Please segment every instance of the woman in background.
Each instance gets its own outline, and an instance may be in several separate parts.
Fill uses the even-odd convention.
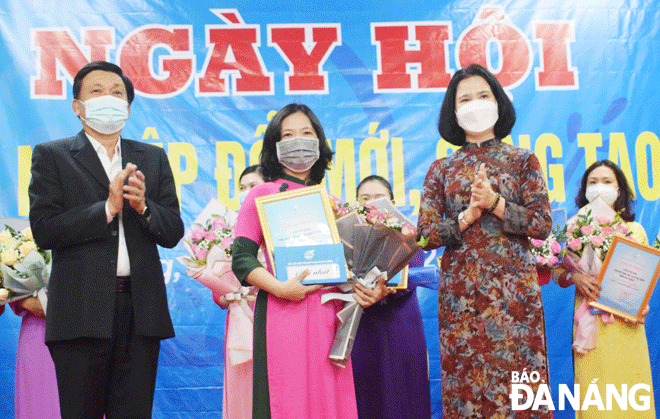
[[[630,390],[634,384],[647,384],[650,389],[649,410],[638,411],[629,407],[624,413],[616,402],[612,403],[612,410],[599,410],[593,405],[587,410],[576,412],[576,417],[581,419],[636,418],[652,419],[656,417],[655,412],[653,386],[647,340],[644,325],[635,323],[627,323],[617,318],[613,324],[604,324],[598,315],[597,324],[597,346],[583,355],[574,352],[574,368],[575,384],[580,384],[580,389],[587,389],[596,378],[599,393],[604,400],[607,393],[606,386],[613,385],[619,393],[624,385]],[[615,211],[619,213],[632,233],[632,238],[644,245],[648,245],[648,239],[644,228],[638,223],[634,222],[635,214],[631,212],[633,193],[622,170],[610,160],[600,160],[591,165],[583,175],[579,191],[575,201],[578,208],[583,208],[599,196]],[[562,287],[575,286],[575,311],[579,308],[585,298],[596,299],[599,295],[601,287],[595,276],[578,273],[571,273],[560,265],[553,269],[553,278]],[[580,404],[582,404],[586,390],[582,390]],[[576,329],[574,321],[573,335]],[[638,391],[637,395],[646,394]],[[649,309],[647,305],[645,316]]]
[[[255,186],[261,184],[265,182],[263,176],[262,171],[260,165],[252,165],[243,170],[239,178],[239,203],[242,204],[249,191]]]
[[[428,360],[423,324],[415,287],[411,284],[408,289],[398,290],[370,307],[365,309],[360,321],[351,355],[353,368],[359,419],[427,419],[431,417]],[[378,198],[385,197],[393,202],[393,195],[391,186],[387,180],[379,176],[372,175],[362,180],[357,188],[357,199],[366,202]],[[420,250],[410,262],[409,267],[418,267],[424,265],[424,253]],[[379,291],[367,289],[357,284],[366,293],[373,293],[374,299],[380,299]]]
[[[252,415],[252,399],[253,359],[233,365],[228,355],[227,348],[228,334],[231,329],[230,324],[232,318],[228,313],[226,318],[225,331],[225,371],[223,379],[223,402],[222,407],[223,419],[250,419]],[[257,185],[265,183],[259,165],[253,165],[246,168],[241,174],[239,178],[240,191],[239,196],[239,203],[242,204],[250,189]],[[229,301],[222,295],[214,291],[212,294],[214,302],[224,309],[229,308]],[[248,299],[248,306],[254,311],[254,299],[256,295],[256,289],[251,289],[242,297]],[[241,330],[241,333],[253,333],[251,326],[249,330]],[[260,261],[265,260],[261,251],[259,251]]]
[[[14,393],[15,401],[15,419],[60,419],[59,397],[54,364],[49,351],[45,343],[45,318],[46,314],[40,298],[36,296],[33,296],[9,303],[15,314],[22,317],[17,350]]]
[[[551,213],[547,190],[539,161],[531,151],[506,144],[501,140],[510,133],[516,119],[513,106],[496,77],[483,67],[473,64],[456,72],[449,83],[439,116],[439,132],[445,140],[462,148],[431,164],[423,185],[418,223],[418,234],[428,239],[427,251],[444,246],[439,284],[439,337],[442,365],[442,399],[444,416],[454,418],[486,418],[523,417],[550,418],[552,414],[545,405],[538,411],[513,412],[510,394],[512,372],[536,372],[547,384],[548,373],[541,294],[533,256],[530,252],[528,237],[545,239],[551,231]]]

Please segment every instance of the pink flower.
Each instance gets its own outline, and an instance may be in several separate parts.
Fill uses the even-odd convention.
[[[580,230],[586,237],[594,233],[595,227],[591,225],[585,225],[580,228]]]
[[[226,237],[222,239],[220,243],[221,247],[225,249],[229,249],[234,240],[234,237]]]
[[[557,241],[553,241],[550,246],[550,249],[553,254],[557,254],[561,252],[561,246]]]
[[[196,229],[192,232],[192,239],[194,242],[198,242],[201,241],[204,237],[205,230],[201,227]]]
[[[401,233],[407,236],[412,236],[416,235],[416,228],[408,224],[403,224]]]
[[[620,224],[616,226],[616,229],[619,233],[626,234],[630,233],[630,230],[626,225]]]
[[[601,233],[605,236],[609,236],[613,234],[614,233],[614,229],[611,227],[604,227],[601,229]]]
[[[206,232],[205,232],[204,236],[207,240],[212,241],[216,240],[217,238],[215,231],[211,230]]]
[[[536,248],[541,248],[544,242],[543,240],[535,239],[531,239],[531,244]]]
[[[598,247],[602,246],[605,240],[603,237],[599,236],[593,236],[592,238],[591,236],[590,242],[594,247]]]
[[[570,234],[575,230],[579,227],[578,226],[577,224],[571,224],[567,229],[567,233]]]
[[[393,214],[387,213],[383,213],[385,214],[381,214],[381,219],[385,221],[395,221],[397,220],[395,216]]]
[[[567,246],[571,249],[575,251],[579,251],[582,247],[582,243],[580,239],[578,238],[577,238],[570,240],[567,244]]]
[[[212,226],[213,230],[223,229],[227,228],[226,224],[223,218],[215,218],[212,223]]]
[[[205,260],[208,252],[206,249],[202,248],[198,248],[198,249],[195,253],[195,257],[199,260]]]
[[[555,266],[559,261],[559,260],[555,255],[551,256],[547,259],[549,267],[550,266]]]
[[[380,220],[380,214],[376,211],[372,211],[366,214],[366,218],[368,222],[374,224],[378,221]]]
[[[599,217],[594,217],[594,220],[601,225],[608,225],[612,224],[613,220],[611,218],[604,216],[597,216]]]
[[[196,253],[199,248],[200,247],[196,245],[197,244],[193,244],[195,243],[191,244],[191,249],[194,255],[195,252]]]
[[[547,261],[546,259],[539,255],[537,255],[536,258],[536,264],[543,265],[545,265]]]

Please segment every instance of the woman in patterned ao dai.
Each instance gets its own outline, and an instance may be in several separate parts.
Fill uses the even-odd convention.
[[[510,132],[515,121],[515,110],[497,79],[482,66],[472,65],[456,72],[449,84],[440,112],[439,131],[444,139],[462,148],[431,165],[424,183],[418,222],[418,233],[429,240],[426,250],[445,246],[439,288],[439,332],[442,367],[443,411],[447,418],[551,418],[548,409],[513,411],[510,394],[512,372],[537,372],[543,382],[548,383],[548,375],[543,310],[534,259],[529,250],[528,237],[545,239],[551,230],[551,213],[547,190],[539,162],[532,152],[501,142]]]

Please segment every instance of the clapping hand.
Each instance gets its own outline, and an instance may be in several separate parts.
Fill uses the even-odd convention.
[[[131,163],[127,163],[126,167],[118,173],[112,180],[109,185],[109,193],[107,201],[107,207],[112,217],[113,217],[122,211],[124,198],[123,193],[123,188],[126,178],[138,167]]]
[[[109,186],[109,195],[107,201],[109,211],[112,217],[121,212],[123,205],[123,200],[126,199],[134,210],[141,214],[144,210],[145,204],[146,206],[144,195],[145,190],[144,175],[141,171],[137,170],[137,166],[132,163],[127,163],[124,169],[119,172],[111,182]]]
[[[142,214],[146,205],[144,194],[145,192],[145,175],[139,170],[137,170],[137,166],[133,165],[135,168],[130,174],[129,172],[128,180],[123,187],[123,195],[125,199],[127,199],[131,207],[140,214]]]
[[[487,210],[493,206],[497,196],[493,190],[486,171],[484,162],[482,163],[479,168],[471,185],[471,206],[474,205],[482,210]]]
[[[470,187],[470,200],[468,208],[463,211],[464,215],[464,225],[459,221],[459,225],[462,231],[481,217],[483,212],[482,203],[485,189],[484,182],[489,183],[485,171],[485,166],[483,163],[475,176]]]

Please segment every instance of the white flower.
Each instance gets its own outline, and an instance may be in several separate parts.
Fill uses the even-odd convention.
[[[10,238],[4,242],[4,244],[7,248],[16,249],[19,243],[16,239],[12,238]]]
[[[0,232],[0,243],[6,243],[12,238],[11,234],[8,230],[4,230]]]
[[[37,247],[34,241],[30,240],[23,243],[18,247],[20,254],[24,257],[29,253],[32,251],[37,249]]]
[[[12,266],[16,263],[18,259],[18,255],[16,251],[13,249],[4,249],[0,254],[0,258],[2,263],[8,266]]]
[[[27,227],[21,232],[26,241],[27,240],[33,240],[33,237],[32,232],[30,227]]]

